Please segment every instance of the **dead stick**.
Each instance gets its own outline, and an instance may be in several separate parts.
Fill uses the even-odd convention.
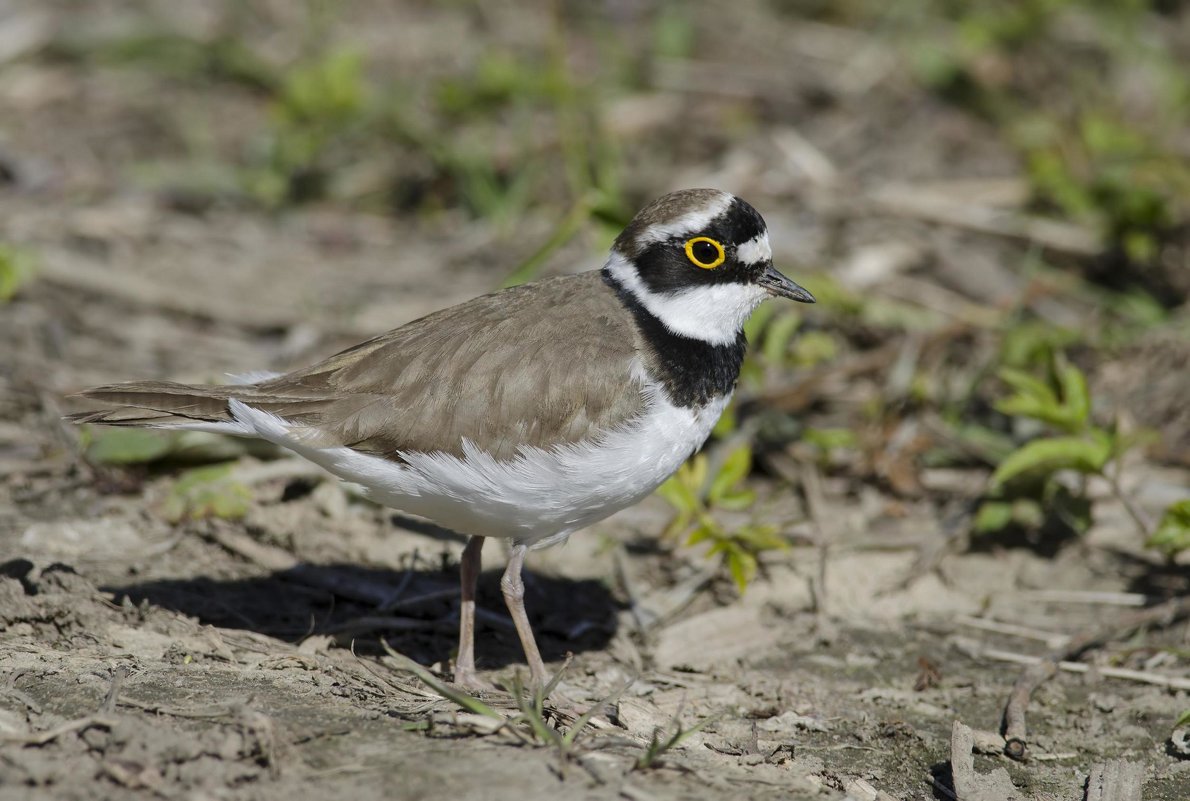
[[[1176,597],[1159,605],[1124,615],[1111,625],[1077,633],[1063,646],[1052,651],[1039,662],[1024,669],[1014,685],[1004,710],[1005,754],[1014,760],[1023,761],[1027,758],[1027,730],[1025,713],[1033,692],[1057,672],[1060,662],[1074,659],[1090,648],[1127,636],[1137,629],[1152,624],[1168,625],[1190,614],[1190,595]]]
[[[24,735],[0,735],[0,742],[14,743],[24,745],[43,746],[68,733],[79,732],[92,728],[103,728],[110,729],[117,723],[114,719],[97,715],[90,715],[85,717],[65,722],[54,728],[43,732]]]
[[[127,669],[123,666],[119,666],[114,669],[112,677],[112,682],[108,692],[100,707],[99,714],[109,716],[115,713],[120,692],[124,681],[128,674]]]
[[[826,598],[826,587],[828,556],[830,541],[824,529],[825,503],[820,473],[814,464],[804,464],[801,471],[802,486],[808,512],[814,533],[815,547],[818,555],[816,572],[810,583],[810,591],[813,610],[820,626],[827,616]]]
[[[1143,683],[1178,690],[1190,690],[1190,678],[1138,670],[1119,668],[1108,666],[1095,666],[1084,662],[1060,661],[1057,667],[1062,671],[1084,674],[1095,672],[1104,678]],[[980,652],[984,658],[1013,663],[1019,665],[1033,666],[1042,661],[1043,657],[1037,657],[999,649],[987,648]]]

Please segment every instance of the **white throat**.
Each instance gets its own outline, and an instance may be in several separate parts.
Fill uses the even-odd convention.
[[[695,287],[669,292],[658,293],[649,289],[640,278],[634,265],[625,257],[613,250],[605,266],[612,278],[665,326],[671,333],[715,345],[729,345],[735,342],[746,321],[759,304],[769,295],[759,286],[731,283]]]

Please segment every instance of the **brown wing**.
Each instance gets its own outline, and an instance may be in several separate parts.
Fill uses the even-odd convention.
[[[83,395],[119,407],[72,416],[75,421],[129,426],[164,425],[174,422],[231,420],[226,401],[233,397],[310,429],[316,440],[390,456],[399,451],[441,451],[461,455],[465,438],[501,459],[511,458],[522,445],[543,447],[579,441],[596,431],[615,427],[642,411],[643,401],[631,367],[640,345],[631,316],[595,271],[578,275],[549,279],[485,296],[435,313],[342,352],[318,364],[261,383],[243,386],[194,386],[154,380],[88,389]]]
[[[388,455],[398,451],[443,451],[461,455],[464,437],[500,458],[511,458],[521,444],[542,447],[579,441],[598,429],[611,428],[640,412],[643,403],[630,366],[636,351],[635,330],[626,311],[596,272],[547,280],[482,297],[430,315],[301,370],[255,385],[208,387],[153,381],[98,387],[82,394],[119,407],[75,416],[78,421],[133,426],[230,419],[226,401],[232,397],[316,430],[318,440]]]
[[[543,447],[579,441],[600,429],[612,428],[642,411],[643,400],[631,367],[637,352],[635,329],[629,314],[596,272],[542,281],[489,295],[430,315],[321,362],[254,387],[268,409],[295,423],[310,425],[337,443],[380,454],[402,451],[442,451],[459,455],[465,438],[499,458],[510,458],[523,445]],[[269,396],[282,401],[277,407],[266,402]]]

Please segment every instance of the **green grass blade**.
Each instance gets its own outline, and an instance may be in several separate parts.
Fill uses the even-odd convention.
[[[487,717],[506,722],[509,718],[475,697],[455,689],[440,681],[422,666],[391,648],[382,637],[380,642],[387,655],[398,663],[399,667],[413,674],[441,696],[467,711]]]

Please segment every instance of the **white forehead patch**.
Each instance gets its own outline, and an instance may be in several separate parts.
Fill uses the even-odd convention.
[[[702,209],[690,212],[665,223],[656,223],[647,227],[636,239],[642,248],[651,244],[685,236],[705,230],[713,220],[725,212],[734,200],[734,195],[722,192]]]
[[[772,257],[772,252],[767,232],[762,232],[755,237],[739,245],[736,251],[737,260],[744,264],[750,265],[770,261]]]

